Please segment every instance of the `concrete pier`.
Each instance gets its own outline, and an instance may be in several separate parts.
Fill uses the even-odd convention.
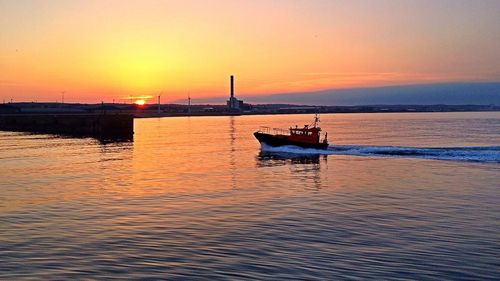
[[[56,134],[72,136],[93,137],[100,139],[132,139],[133,135],[133,116],[126,114],[62,114],[0,114],[0,130],[7,131],[18,131],[27,132]]]

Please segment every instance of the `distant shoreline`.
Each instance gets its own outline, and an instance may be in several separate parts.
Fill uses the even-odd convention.
[[[253,115],[273,115],[296,114],[325,114],[330,113],[334,114],[345,113],[414,113],[437,112],[500,112],[500,106],[492,104],[490,105],[446,105],[442,104],[426,105],[383,105],[329,106],[319,106],[284,104],[246,104],[245,109],[237,111],[230,111],[226,105],[212,105],[208,104],[200,105],[168,104],[152,104],[141,106],[130,104],[116,104],[112,103],[90,104],[66,103],[37,103],[24,102],[20,103],[10,103],[0,104],[0,115],[11,114],[119,114],[133,115],[136,118],[172,117],[194,116],[230,116]]]
[[[212,113],[190,114],[181,113],[175,114],[170,113],[162,114],[155,113],[139,114],[134,114],[134,118],[142,119],[147,118],[179,117],[208,117],[231,116],[254,116],[258,115],[262,116],[269,115],[269,116],[276,115],[295,115],[314,114],[314,112],[281,112],[279,113]],[[489,112],[500,112],[500,110],[473,110],[469,111],[395,111],[383,112],[379,111],[375,112],[321,112],[317,114],[369,114],[406,113],[460,113]]]

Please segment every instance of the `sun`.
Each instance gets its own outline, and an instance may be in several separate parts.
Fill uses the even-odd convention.
[[[142,99],[139,99],[135,101],[135,104],[141,106],[145,104],[146,102],[146,101]]]

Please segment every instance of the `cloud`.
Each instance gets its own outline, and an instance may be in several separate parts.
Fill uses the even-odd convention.
[[[500,82],[476,82],[474,83],[441,83],[402,85],[375,87],[362,87],[339,89],[329,89],[317,91],[309,91],[290,93],[282,93],[263,95],[245,95],[238,97],[249,103],[279,103],[313,105],[358,105],[381,104],[500,104]],[[195,99],[194,102],[199,103],[221,103],[225,101],[226,97],[214,97],[203,99]]]
[[[17,86],[21,84],[12,80],[7,80],[3,79],[5,80],[0,80],[0,85],[3,86]]]

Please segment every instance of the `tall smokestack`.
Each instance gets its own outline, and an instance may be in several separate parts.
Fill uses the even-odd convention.
[[[232,74],[230,77],[230,95],[232,99],[234,96],[234,77]]]

